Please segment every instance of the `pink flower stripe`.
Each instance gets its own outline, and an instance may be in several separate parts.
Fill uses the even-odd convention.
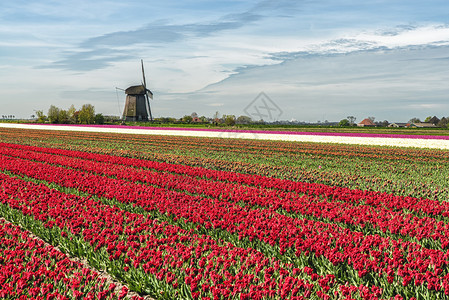
[[[334,224],[292,218],[278,214],[272,209],[257,209],[243,208],[229,201],[190,196],[173,191],[136,184],[128,181],[105,177],[18,159],[3,157],[1,164],[3,168],[13,172],[45,180],[108,198],[113,198],[126,203],[133,203],[148,210],[157,210],[164,214],[171,214],[207,228],[221,228],[231,233],[238,233],[240,238],[257,239],[266,243],[279,246],[279,252],[293,251],[297,257],[309,257],[313,252],[319,261],[321,256],[334,265],[349,264],[362,278],[368,274],[379,274],[378,280],[387,284],[395,281],[407,287],[412,281],[417,286],[424,284],[430,290],[442,290],[449,292],[447,268],[449,254],[443,251],[427,249],[415,243],[394,240],[390,238],[383,238],[376,235],[367,235],[342,228]]]
[[[255,205],[263,207],[268,207],[273,209],[282,208],[287,211],[309,216],[313,216],[362,228],[366,226],[379,229],[384,232],[414,237],[419,240],[430,239],[437,241],[435,247],[444,249],[449,246],[449,225],[429,217],[419,217],[386,208],[381,205],[365,205],[357,204],[365,201],[370,204],[370,199],[356,199],[352,202],[342,202],[339,196],[331,197],[325,194],[320,194],[322,185],[318,185],[318,189],[314,191],[312,189],[303,191],[312,195],[299,195],[295,193],[241,185],[233,183],[217,182],[174,174],[166,173],[161,173],[102,162],[93,161],[22,150],[0,148],[1,154],[41,161],[66,166],[91,173],[101,174],[131,181],[148,183],[159,187],[202,195],[234,202],[243,202],[251,206]],[[55,172],[68,172],[57,168]],[[430,201],[441,206],[438,201]],[[312,187],[317,185],[308,184]]]
[[[128,288],[123,287],[121,291],[116,291],[115,284],[107,285],[104,278],[94,271],[84,267],[79,263],[71,260],[63,253],[51,246],[47,246],[41,241],[31,237],[28,232],[23,230],[19,227],[0,219],[0,299],[62,299],[123,299],[128,293]]]
[[[0,181],[3,188],[0,192],[1,202],[43,223],[49,230],[54,227],[60,229],[62,238],[81,237],[99,257],[113,262],[122,267],[124,273],[134,270],[142,270],[144,274],[152,274],[175,290],[180,290],[181,285],[187,285],[193,298],[208,297],[227,299],[239,294],[241,299],[259,299],[276,296],[282,298],[303,299],[314,294],[325,297],[330,289],[336,285],[335,277],[331,274],[320,276],[310,268],[296,268],[291,264],[284,264],[273,258],[269,258],[251,248],[243,249],[222,241],[217,241],[208,236],[201,236],[166,223],[162,223],[139,214],[132,213],[106,205],[87,197],[65,194],[47,187],[0,174]],[[359,294],[374,300],[381,294],[381,290],[373,285],[371,288],[342,285],[334,288],[336,296]]]

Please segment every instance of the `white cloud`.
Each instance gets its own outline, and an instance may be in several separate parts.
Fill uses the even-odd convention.
[[[435,25],[428,25],[416,27],[406,30],[399,30],[393,34],[362,33],[355,36],[356,39],[361,41],[374,42],[378,45],[388,47],[388,48],[401,47],[412,45],[425,45],[439,43],[449,44],[449,26],[444,26],[440,24]]]
[[[448,105],[445,105],[441,103],[423,103],[419,104],[413,104],[408,106],[412,109],[420,110],[423,109],[435,109],[444,108]]]

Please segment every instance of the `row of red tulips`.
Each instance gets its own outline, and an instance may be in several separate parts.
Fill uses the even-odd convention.
[[[31,152],[41,152],[58,155],[91,160],[95,162],[105,162],[113,164],[117,164],[139,168],[145,168],[159,171],[185,175],[192,177],[202,177],[213,180],[247,185],[265,188],[266,189],[276,189],[282,192],[293,191],[300,194],[311,194],[350,203],[362,203],[375,207],[384,207],[391,210],[404,210],[411,211],[417,214],[423,214],[427,215],[449,217],[449,202],[440,202],[432,199],[397,196],[390,194],[364,190],[358,190],[321,184],[300,182],[254,175],[243,174],[232,172],[212,170],[203,168],[157,162],[145,160],[108,155],[67,150],[8,144],[1,143],[2,154],[23,157],[29,155],[30,159],[34,159],[42,161],[47,161],[44,156],[35,156]],[[21,151],[13,152],[12,149],[32,151],[25,154]]]
[[[83,197],[67,194],[48,188],[41,184],[37,184],[0,174],[0,179],[3,189],[0,193],[2,214],[35,228],[37,223],[42,235],[78,255],[89,257],[91,262],[104,267],[138,291],[151,294],[156,297],[177,298],[228,299],[238,296],[242,299],[261,299],[265,297],[300,299],[314,295],[326,299],[330,290],[337,297],[358,294],[369,300],[380,296],[382,291],[376,287],[367,288],[363,286],[337,285],[334,275],[318,275],[309,267],[297,268],[292,264],[285,264],[250,248],[243,249],[205,235],[201,236],[172,225],[152,219],[143,215],[125,211],[113,206],[106,205],[89,197]]]
[[[130,157],[136,157],[179,164],[179,163],[210,168],[293,179],[299,181],[315,182],[357,189],[381,191],[394,194],[434,199],[445,202],[448,197],[449,190],[446,186],[446,151],[437,151],[409,149],[395,149],[363,146],[322,144],[317,148],[324,151],[322,155],[315,153],[317,146],[312,143],[288,143],[282,142],[229,140],[225,141],[218,139],[209,140],[187,137],[166,137],[152,136],[151,138],[139,136],[110,134],[80,133],[72,132],[68,135],[63,132],[49,134],[39,130],[37,135],[33,135],[34,131],[27,131],[26,137],[22,132],[5,132],[8,136],[1,140],[19,143],[48,146],[92,152],[105,153]],[[224,151],[205,150],[205,145],[216,144],[223,148],[241,146],[241,152],[232,154]],[[259,155],[255,153],[245,154],[244,146],[275,149],[276,154],[260,151]],[[372,157],[358,156],[358,153],[376,154]],[[318,165],[322,165],[323,169],[318,169]],[[284,163],[279,163],[280,158]],[[356,156],[351,158],[352,153]]]
[[[218,182],[204,179],[195,167],[198,177],[193,177],[169,173],[162,173],[149,170],[137,169],[119,163],[124,159],[117,159],[112,156],[105,162],[104,156],[89,154],[91,160],[98,156],[102,161],[87,160],[74,157],[74,152],[69,151],[49,150],[49,152],[59,152],[58,156],[37,151],[46,149],[35,148],[25,151],[26,147],[19,147],[24,149],[0,148],[0,154],[30,159],[64,166],[92,173],[101,174],[131,181],[138,181],[169,189],[174,189],[198,195],[204,195],[218,199],[223,199],[234,202],[241,202],[251,206],[269,207],[274,209],[281,208],[285,211],[350,225],[352,229],[363,229],[368,226],[366,230],[399,234],[405,237],[413,237],[418,240],[429,239],[435,241],[425,244],[435,248],[446,248],[449,244],[449,225],[428,217],[419,218],[411,214],[406,214],[377,205],[356,204],[364,201],[369,203],[369,199],[361,198],[350,203],[342,201],[340,196],[327,197],[319,192],[323,190],[322,185],[307,184],[311,186],[319,186],[316,190],[306,190],[313,196],[301,195],[292,192],[240,185],[232,182]],[[157,165],[159,171],[163,170],[160,165]],[[72,156],[62,156],[68,154]]]
[[[32,237],[28,232],[0,218],[0,299],[7,299],[107,299],[123,299],[128,293],[128,288],[124,286],[121,290],[117,291],[114,283],[107,284],[105,279],[97,273],[70,259],[66,255],[50,245],[45,245],[42,241]]]
[[[125,202],[130,202],[143,207],[148,210],[155,210],[188,220],[207,229],[219,227],[231,233],[238,233],[240,238],[257,239],[271,245],[278,245],[280,254],[287,252],[300,258],[307,258],[313,253],[320,266],[344,265],[348,264],[362,277],[368,274],[385,285],[394,281],[398,281],[405,286],[414,281],[415,285],[420,286],[425,283],[428,289],[449,291],[447,283],[447,272],[448,256],[442,251],[426,249],[414,243],[406,242],[350,231],[332,224],[293,218],[281,215],[270,209],[266,210],[243,208],[229,201],[191,196],[158,188],[136,184],[130,182],[27,161],[3,157],[2,164],[4,168],[14,172],[79,189],[83,191]]]

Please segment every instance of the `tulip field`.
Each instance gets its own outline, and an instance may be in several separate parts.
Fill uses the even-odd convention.
[[[339,299],[444,299],[449,293],[449,152],[448,150],[231,139],[53,131],[0,128],[0,299]]]

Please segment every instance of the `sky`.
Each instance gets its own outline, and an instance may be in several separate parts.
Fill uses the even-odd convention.
[[[16,0],[0,2],[0,116],[13,115],[17,118],[30,118],[38,109],[46,113],[51,104],[66,110],[72,104],[78,109],[84,104],[94,104],[97,113],[120,116],[123,112],[126,94],[120,90],[142,82],[140,61],[144,61],[147,85],[155,95],[150,107],[154,117],[181,117],[192,113],[212,117],[217,111],[219,115],[246,115],[256,120],[338,121],[353,115],[359,120],[374,116],[376,121],[405,122],[414,117],[424,119],[428,116],[449,116],[449,0],[375,0],[371,1],[341,0],[296,0],[212,1],[198,0],[176,1],[129,0],[125,1],[105,0],[39,0]]]

